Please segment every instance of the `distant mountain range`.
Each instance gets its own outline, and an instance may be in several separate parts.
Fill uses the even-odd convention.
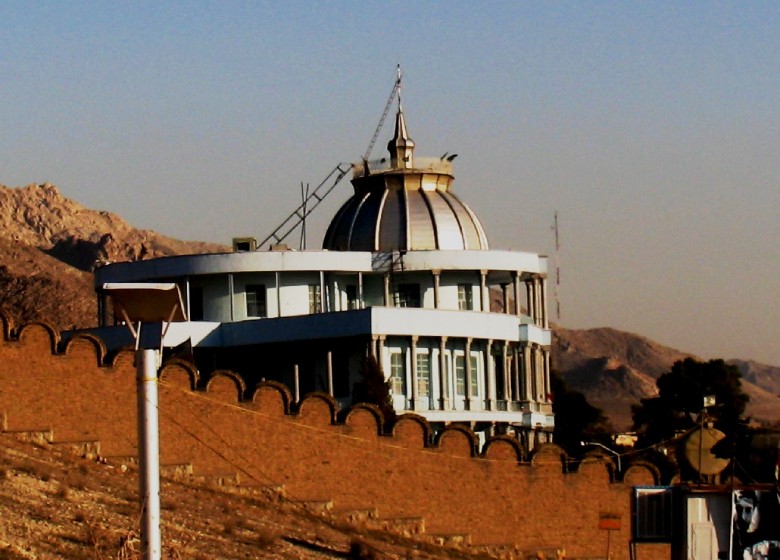
[[[34,321],[44,321],[61,330],[94,326],[97,312],[90,270],[98,263],[145,259],[170,255],[226,251],[228,247],[211,243],[180,241],[163,236],[153,231],[134,228],[116,214],[88,209],[64,196],[51,183],[15,188],[0,186],[0,223],[3,233],[0,243],[0,307],[19,324]],[[592,404],[603,409],[617,429],[630,427],[630,405],[656,393],[655,380],[676,361],[692,355],[656,343],[644,337],[608,328],[577,330],[554,327],[552,364],[572,388],[582,392]],[[740,368],[743,378],[743,388],[752,398],[746,412],[758,421],[780,422],[780,367],[741,360],[726,360]]]

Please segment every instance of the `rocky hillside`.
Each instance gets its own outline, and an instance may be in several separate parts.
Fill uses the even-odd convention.
[[[655,379],[669,370],[675,362],[694,355],[661,345],[641,336],[608,328],[598,328],[586,330],[575,330],[555,328],[552,367],[560,373],[571,387],[585,394],[591,404],[603,409],[617,429],[629,429],[631,424],[631,406],[642,398],[656,395]],[[739,368],[743,378],[742,383],[743,390],[751,397],[746,413],[758,421],[773,422],[780,421],[780,368],[741,360],[726,360]]]
[[[46,184],[16,188],[0,187],[0,223],[3,233],[0,243],[0,307],[18,323],[44,320],[61,330],[95,325],[96,307],[90,270],[99,262],[137,260],[169,255],[221,251],[228,247],[207,243],[178,241],[153,232],[134,228],[117,215],[108,212],[91,210],[63,196],[54,185]],[[581,330],[554,328],[553,366],[573,388],[583,392],[591,403],[604,409],[617,428],[628,428],[630,424],[630,406],[641,398],[655,394],[655,380],[675,362],[691,355],[658,344],[646,338],[608,328]],[[733,361],[743,373],[745,391],[752,397],[747,413],[761,420],[780,421],[780,368],[747,361]]]
[[[169,255],[225,250],[223,246],[208,243],[180,241],[163,236],[153,231],[134,228],[117,215],[108,212],[91,210],[63,196],[55,186],[47,183],[19,188],[0,187],[0,227],[3,233],[0,239],[0,299],[3,309],[18,322],[45,320],[59,329],[89,326],[95,323],[96,307],[93,294],[91,270],[99,262],[137,260]]]

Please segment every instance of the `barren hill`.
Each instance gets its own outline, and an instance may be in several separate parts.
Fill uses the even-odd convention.
[[[180,241],[163,236],[153,231],[134,228],[117,215],[109,212],[91,210],[62,195],[54,185],[47,183],[19,188],[0,187],[0,227],[3,233],[0,243],[0,300],[4,309],[22,323],[43,320],[60,329],[89,326],[95,323],[96,311],[90,270],[99,262],[137,260],[169,255],[225,250],[223,246],[208,243]]]
[[[96,307],[90,271],[98,262],[138,260],[168,255],[223,251],[228,247],[208,243],[180,241],[163,236],[153,231],[134,228],[115,213],[88,209],[61,194],[55,186],[47,184],[18,188],[0,187],[0,223],[3,233],[0,243],[0,306],[20,324],[35,321],[44,321],[61,330],[95,325]],[[553,348],[553,367],[576,389],[584,393],[590,402],[604,409],[616,427],[627,428],[630,424],[630,404],[655,393],[655,380],[675,362],[691,355],[659,344],[643,337],[609,328],[577,330],[556,327]],[[734,361],[744,376],[743,386],[752,399],[747,412],[762,420],[780,421],[780,368],[744,361]]]

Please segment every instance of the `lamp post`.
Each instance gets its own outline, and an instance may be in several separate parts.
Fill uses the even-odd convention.
[[[139,456],[139,497],[142,514],[141,527],[142,558],[146,560],[160,560],[162,551],[160,527],[159,437],[157,372],[160,364],[163,340],[171,322],[186,320],[180,292],[176,284],[122,283],[109,283],[102,286],[113,302],[115,317],[124,321],[135,340],[135,357],[137,388],[137,421]],[[158,348],[143,348],[141,342],[141,327],[144,322],[161,324],[162,329]]]
[[[599,447],[612,454],[616,457],[617,461],[617,468],[618,472],[622,472],[620,454],[606,446],[600,443],[596,442],[589,442],[581,441],[579,445],[584,446],[590,445]]]

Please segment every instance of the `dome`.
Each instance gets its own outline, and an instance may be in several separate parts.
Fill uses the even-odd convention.
[[[488,240],[476,215],[450,190],[453,181],[451,159],[439,158],[413,159],[414,142],[408,137],[402,111],[400,107],[396,119],[395,135],[388,145],[391,157],[370,163],[365,161],[354,166],[352,183],[355,190],[354,194],[339,210],[329,225],[322,247],[327,250],[384,252],[391,251],[438,250],[488,250]]]

